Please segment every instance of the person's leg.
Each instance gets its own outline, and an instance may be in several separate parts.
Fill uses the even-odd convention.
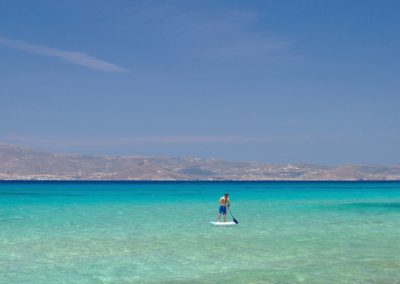
[[[226,215],[227,217],[226,212],[226,207],[224,207],[224,212],[223,210],[224,218],[224,222],[226,222]]]
[[[219,212],[217,217],[217,221],[218,223],[221,217],[221,213],[223,213],[222,208],[222,206],[219,207]]]

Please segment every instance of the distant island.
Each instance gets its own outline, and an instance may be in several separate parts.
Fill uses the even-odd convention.
[[[247,180],[252,181],[272,181],[276,180],[293,181],[300,181],[304,180],[315,181],[341,180],[345,181],[370,180],[400,180],[400,165],[387,166],[383,165],[354,165],[326,166],[303,164],[293,164],[281,165],[252,162],[233,162],[220,160],[189,157],[179,158],[130,156],[97,156],[53,153],[42,152],[14,145],[0,144],[0,180],[119,180],[190,181],[222,181],[226,180],[241,181]]]

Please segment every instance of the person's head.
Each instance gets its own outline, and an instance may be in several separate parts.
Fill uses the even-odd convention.
[[[228,193],[226,193],[224,194],[225,198],[228,198],[229,197]]]

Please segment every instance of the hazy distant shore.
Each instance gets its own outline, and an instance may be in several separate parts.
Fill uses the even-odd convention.
[[[209,158],[209,159],[191,157],[177,158],[154,157],[118,156],[95,156],[48,153],[17,146],[0,144],[0,180],[42,181],[396,181],[400,180],[400,165],[353,165],[327,166],[303,164],[292,164],[278,165],[253,162],[232,162]]]
[[[272,183],[295,183],[299,182],[303,183],[372,183],[400,183],[400,179],[396,180],[99,180],[69,179],[71,180],[65,179],[0,179],[0,183],[66,183],[144,183],[142,184],[151,183],[155,184],[160,183],[225,183]]]

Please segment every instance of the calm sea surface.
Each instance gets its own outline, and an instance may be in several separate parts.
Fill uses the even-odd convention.
[[[400,183],[392,182],[229,182],[191,183],[187,182],[155,183],[121,183],[115,182],[77,183],[45,182],[29,183],[1,182],[0,187],[0,283],[263,283],[400,283]],[[231,195],[232,211],[240,225],[232,227],[213,227],[208,223],[216,218],[218,198],[226,191]]]

